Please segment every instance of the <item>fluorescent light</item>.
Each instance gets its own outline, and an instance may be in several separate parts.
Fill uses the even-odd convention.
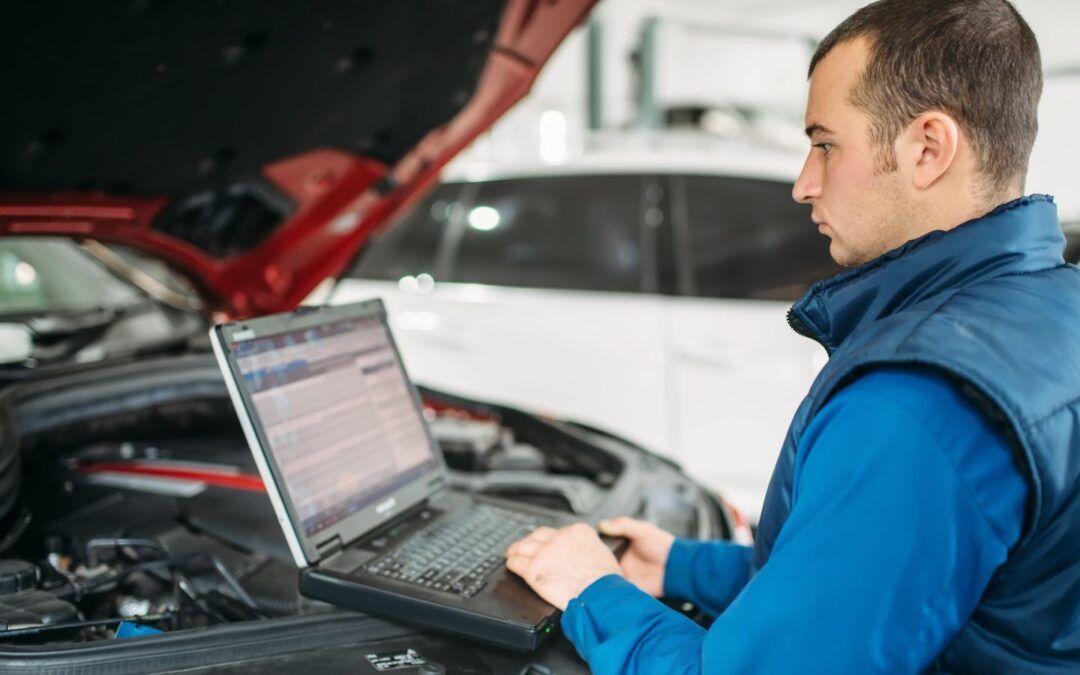
[[[417,292],[424,295],[429,294],[434,290],[435,284],[434,278],[429,273],[422,273],[416,276],[417,288]]]
[[[485,231],[491,231],[498,227],[501,222],[501,216],[498,210],[489,206],[478,206],[471,209],[468,215],[468,219],[469,226],[476,230]]]
[[[33,285],[37,278],[37,273],[34,267],[30,264],[24,261],[19,261],[14,268],[14,279],[17,284],[22,287],[29,287]]]
[[[558,164],[566,161],[568,152],[567,143],[567,123],[566,116],[559,110],[547,110],[540,115],[539,122],[539,154],[542,161],[549,164]]]

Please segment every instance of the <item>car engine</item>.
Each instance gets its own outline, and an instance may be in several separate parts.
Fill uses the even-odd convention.
[[[334,608],[299,596],[295,568],[217,370],[208,354],[189,355],[78,369],[11,387],[0,394],[0,486],[0,652],[5,646],[83,643],[327,613]],[[590,518],[627,514],[647,519],[684,537],[732,537],[732,522],[722,505],[681,474],[675,465],[598,430],[422,389],[426,418],[448,464],[454,488],[542,505]]]

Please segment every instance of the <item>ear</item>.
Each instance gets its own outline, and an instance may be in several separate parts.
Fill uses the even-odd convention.
[[[948,170],[953,164],[958,154],[960,143],[960,128],[954,118],[940,111],[929,111],[917,117],[908,127],[904,135],[910,161],[913,185],[916,189],[925,190],[933,186]]]

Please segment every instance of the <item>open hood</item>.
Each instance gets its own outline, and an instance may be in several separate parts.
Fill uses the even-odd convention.
[[[107,0],[82,3],[17,3],[7,8],[0,32],[0,58],[6,64],[0,140],[0,235],[59,235],[125,245],[154,254],[195,282],[209,311],[239,317],[292,309],[325,278],[339,273],[371,233],[434,182],[440,168],[526,94],[543,64],[572,28],[581,22],[596,0],[192,0]]]

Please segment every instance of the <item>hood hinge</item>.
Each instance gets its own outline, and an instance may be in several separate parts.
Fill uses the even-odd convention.
[[[325,560],[341,551],[343,547],[343,544],[340,535],[335,535],[331,538],[317,543],[316,545],[319,561]]]

